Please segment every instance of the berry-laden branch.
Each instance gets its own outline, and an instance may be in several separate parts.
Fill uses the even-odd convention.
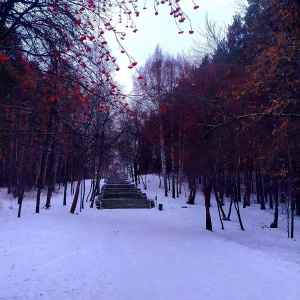
[[[104,111],[114,107],[119,111],[125,111],[129,114],[128,108],[124,109],[124,96],[113,78],[113,73],[120,70],[117,60],[110,49],[110,37],[114,38],[119,45],[121,53],[127,55],[129,63],[128,69],[136,69],[137,63],[124,47],[122,43],[126,37],[126,31],[138,32],[135,20],[142,17],[150,4],[154,6],[154,14],[158,14],[162,5],[169,6],[170,10],[170,15],[176,23],[179,29],[179,33],[182,33],[181,24],[187,21],[190,26],[189,34],[193,33],[189,18],[183,10],[180,4],[180,0],[147,0],[105,0],[101,1],[91,0],[5,0],[0,3],[0,65],[11,68],[17,64],[29,74],[34,74],[35,70],[44,74],[49,74],[54,81],[53,85],[54,91],[49,92],[50,96],[46,99],[56,99],[51,102],[59,102],[62,97],[60,87],[63,80],[74,80],[84,95],[80,97],[84,106],[89,110],[89,102],[97,95],[105,101],[100,106]],[[191,5],[195,10],[200,7],[191,0]],[[25,82],[35,82],[29,75]],[[142,76],[137,77],[142,81],[147,85]],[[21,94],[26,98],[26,88]],[[50,104],[46,104],[47,109]],[[38,102],[44,103],[44,100]]]
[[[168,5],[170,8],[170,14],[174,19],[182,34],[182,31],[179,25],[189,19],[182,9],[179,0],[153,1],[130,0],[126,1],[114,0],[106,0],[102,1],[90,0],[81,0],[77,1],[71,0],[45,0],[35,1],[13,0],[9,1],[7,0],[0,4],[0,53],[3,61],[7,57],[12,57],[17,51],[25,53],[28,59],[39,64],[40,68],[47,69],[49,61],[48,57],[52,56],[63,61],[74,60],[74,57],[90,52],[91,45],[97,48],[98,52],[102,53],[102,59],[112,61],[116,69],[118,68],[116,60],[111,55],[107,38],[109,33],[113,32],[120,45],[125,38],[127,29],[137,33],[138,28],[135,23],[135,18],[142,17],[141,10],[146,10],[149,2],[153,3],[155,14],[159,14],[159,5]],[[191,4],[196,10],[199,6],[191,0]],[[98,63],[91,59],[89,63]],[[122,46],[122,51],[127,51]],[[190,33],[194,33],[191,27]],[[13,42],[11,41],[13,36],[15,37]],[[10,39],[10,45],[6,44]],[[118,30],[121,26],[122,30]]]

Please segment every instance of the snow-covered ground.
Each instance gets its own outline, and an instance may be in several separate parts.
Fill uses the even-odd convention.
[[[232,211],[232,221],[224,222],[225,230],[221,230],[215,202],[211,209],[213,221],[213,232],[205,231],[205,218],[202,194],[198,193],[195,206],[186,205],[186,196],[176,199],[163,197],[163,190],[158,188],[158,178],[153,176],[147,176],[147,196],[153,200],[157,192],[158,202],[163,204],[163,210],[153,209],[104,210],[92,209],[87,204],[85,209],[73,215],[69,213],[72,197],[68,196],[68,206],[62,206],[62,190],[53,196],[51,209],[41,209],[40,214],[35,214],[35,196],[28,194],[24,201],[21,218],[17,218],[17,201],[11,199],[3,188],[0,192],[0,299],[54,299],[87,300],[91,299],[110,300],[151,300],[252,299],[300,299],[300,218],[295,219],[295,239],[287,238],[286,225],[286,215],[280,214],[279,229],[269,229],[269,224],[274,220],[271,210],[261,211],[256,204],[241,210],[245,231],[240,230],[235,211]],[[228,202],[224,209],[228,210]]]

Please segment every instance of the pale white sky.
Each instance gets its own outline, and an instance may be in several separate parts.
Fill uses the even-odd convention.
[[[126,38],[123,43],[124,46],[128,52],[138,63],[137,67],[142,66],[153,53],[157,44],[159,44],[163,51],[175,56],[179,53],[188,52],[192,44],[192,39],[197,37],[197,34],[190,35],[188,32],[190,28],[188,21],[184,22],[181,26],[185,34],[178,34],[178,29],[173,18],[169,14],[169,7],[166,5],[159,5],[159,15],[155,16],[153,7],[149,6],[146,10],[141,10],[139,17],[135,19],[138,28],[138,32],[134,33],[128,29]],[[230,24],[233,16],[236,10],[235,5],[235,0],[200,0],[194,1],[201,7],[196,10],[193,9],[194,5],[190,0],[185,0],[180,2],[183,9],[191,19],[193,29],[195,30],[199,26],[203,28],[206,14],[207,13],[210,19],[217,21],[219,25],[226,24]],[[110,44],[112,47],[112,51],[117,57],[120,71],[115,73],[117,80],[124,86],[126,86],[126,93],[130,92],[132,86],[131,77],[136,71],[127,69],[129,64],[126,54],[121,54],[116,45]]]

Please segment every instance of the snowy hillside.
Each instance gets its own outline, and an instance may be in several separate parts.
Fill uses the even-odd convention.
[[[287,238],[285,214],[280,214],[278,230],[268,228],[273,219],[272,211],[261,211],[256,204],[241,210],[245,231],[241,231],[234,210],[232,214],[232,221],[224,222],[225,230],[221,230],[216,206],[214,202],[211,211],[213,222],[213,232],[205,231],[205,217],[204,202],[201,194],[197,193],[195,206],[186,205],[187,197],[183,194],[179,199],[163,198],[163,190],[158,188],[158,179],[154,176],[147,176],[147,194],[149,198],[158,197],[158,203],[163,204],[163,210],[154,209],[130,209],[106,210],[90,209],[88,203],[83,211],[73,215],[69,213],[72,196],[68,196],[68,206],[62,206],[62,191],[57,192],[53,197],[50,210],[42,209],[40,214],[35,214],[35,199],[33,194],[28,194],[24,201],[21,218],[17,218],[17,201],[11,199],[3,188],[0,193],[0,300],[20,299],[87,300],[93,299],[110,300],[171,300],[265,299],[299,299],[300,291],[300,219],[295,219],[295,239]]]

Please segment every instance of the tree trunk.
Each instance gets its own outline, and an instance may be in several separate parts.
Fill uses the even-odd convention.
[[[176,183],[176,193],[177,199],[179,196],[179,190],[181,189],[179,185],[179,175],[177,172]]]
[[[240,202],[241,202],[241,183],[240,172],[238,169],[237,174],[237,201]]]
[[[42,191],[41,187],[38,186],[37,188],[37,192],[36,205],[35,213],[39,213],[40,211],[40,205],[41,191]]]
[[[230,174],[227,173],[225,176],[225,195],[228,199],[230,197],[231,187],[231,181]]]
[[[300,216],[300,195],[299,191],[297,191],[296,198],[296,215]]]
[[[260,171],[257,171],[257,195],[258,203],[260,203],[260,208],[261,210],[265,210],[266,209],[265,204],[264,192],[263,187],[263,181],[262,175]]]
[[[166,198],[168,195],[168,188],[167,171],[167,166],[165,150],[165,146],[163,132],[163,127],[161,117],[160,120],[160,140],[161,164],[163,180],[165,196]]]
[[[172,177],[172,198],[176,199],[174,198],[176,198],[175,189],[175,174],[173,174]]]
[[[64,169],[62,178],[63,178],[64,193],[63,200],[63,206],[65,206],[67,201],[67,194],[68,178],[68,161],[66,158],[64,165]]]
[[[219,195],[220,205],[223,206],[224,206],[224,202],[225,188],[225,180],[224,171],[222,171],[219,173],[218,180],[218,187]]]
[[[273,187],[271,183],[269,183],[268,191],[269,195],[269,205],[270,209],[273,209],[274,208],[273,193],[272,191]]]
[[[51,150],[49,157],[49,165],[50,163],[48,170],[49,168],[48,177],[48,183],[47,198],[45,206],[46,208],[50,208],[51,204],[50,205],[51,201],[52,194],[54,187],[54,170],[55,166],[54,157],[54,141],[52,141],[51,146]]]
[[[183,154],[181,153],[184,151],[180,151],[179,156],[178,169],[179,167],[178,172],[177,182],[178,186],[178,196],[176,197],[179,197],[179,193],[180,194],[182,193],[182,189],[183,173],[183,163],[182,158]]]
[[[84,205],[85,191],[85,177],[84,177],[81,183],[82,185],[81,189],[80,190],[80,212],[82,208],[83,209],[84,209]]]
[[[274,191],[274,198],[275,204],[274,215],[274,219],[270,226],[270,228],[278,228],[278,215],[279,203],[278,186],[278,182],[275,182]]]
[[[255,177],[256,187],[256,193],[257,203],[260,203],[261,202],[260,195],[260,186],[259,177],[259,173],[256,169]]]
[[[134,156],[133,163],[133,168],[134,180],[137,187],[138,184],[138,167],[136,158]]]
[[[72,204],[70,211],[70,213],[74,214],[74,213],[76,209],[77,204],[79,196],[80,187],[81,183],[81,178],[79,177],[80,178],[77,182],[76,188]]]
[[[243,206],[244,208],[248,206],[250,206],[251,189],[252,177],[252,172],[250,171],[245,170],[244,172],[245,190],[244,196],[243,199]]]
[[[92,202],[93,200],[93,198],[96,192],[96,180],[94,179],[91,180],[91,185],[87,196],[86,198],[86,202],[89,202],[87,201]]]
[[[102,159],[102,155],[98,157],[100,158],[99,159],[97,167],[96,175],[96,179],[95,194],[96,195],[100,194],[101,189],[100,187],[101,173]]]
[[[218,207],[219,212],[223,215],[222,216],[223,220],[226,220],[226,216],[222,206],[222,204],[220,200],[220,198],[218,194],[216,183],[215,181],[213,184],[213,188],[216,200]],[[223,227],[223,224],[221,221],[222,225],[222,227]],[[222,228],[222,230],[223,229],[225,228]]]
[[[21,212],[22,206],[24,195],[24,187],[22,186],[20,186],[18,190],[18,202],[19,206],[18,211],[18,216],[20,219],[21,215]]]
[[[97,189],[97,179],[94,184],[94,181],[92,181],[91,192],[90,203],[91,201],[90,205],[90,208],[93,208],[96,195],[96,192],[98,195],[97,191],[98,187]]]
[[[223,219],[226,219],[226,217],[221,205],[217,190],[216,183],[214,180],[213,187],[215,195],[215,198],[217,203],[218,213],[221,224],[221,228],[224,229],[224,225],[222,219],[221,213],[222,211]]]
[[[232,219],[230,219],[232,208],[232,207],[234,196],[232,193],[231,196],[229,208],[228,213],[226,219],[226,220],[230,221]]]
[[[238,199],[235,199],[234,203],[234,207],[235,207],[237,213],[240,226],[241,230],[244,230],[244,227],[243,226],[241,217],[239,207],[239,203]]]
[[[195,177],[194,179],[190,179],[189,181],[189,185],[190,193],[188,199],[187,204],[191,204],[192,206],[195,202],[196,190],[196,182]]]
[[[212,231],[212,222],[210,212],[210,204],[212,188],[212,184],[209,182],[208,182],[207,178],[203,178],[203,190],[205,203],[206,219],[206,229],[210,231]]]
[[[293,238],[294,238],[294,213],[295,207],[295,203],[292,199],[291,204],[291,232],[290,237]]]
[[[66,206],[67,192],[67,187],[68,183],[66,180],[64,183],[64,191],[63,202],[63,206]]]
[[[44,180],[46,172],[47,159],[49,150],[51,145],[48,145],[49,143],[51,144],[50,139],[50,135],[47,135],[45,143],[45,146],[42,152],[40,163],[39,173],[37,181],[37,189],[36,208],[35,213],[39,213],[40,207],[40,201],[41,191],[44,185]],[[48,131],[49,133],[52,126],[52,119],[51,116],[48,125]],[[52,142],[53,144],[53,140],[51,140]]]
[[[49,180],[48,184],[47,193],[47,197],[46,201],[45,208],[49,209],[51,205],[52,189],[52,180]]]

